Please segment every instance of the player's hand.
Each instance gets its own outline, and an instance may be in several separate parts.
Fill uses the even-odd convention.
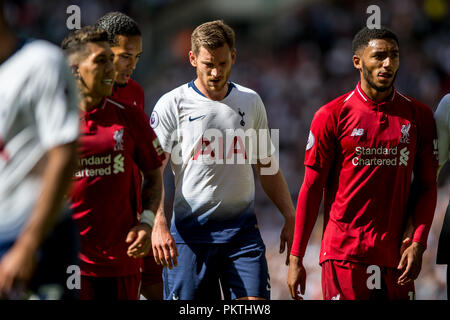
[[[421,244],[417,242],[413,242],[409,247],[405,249],[402,256],[399,264],[397,268],[401,270],[405,269],[402,275],[398,279],[398,284],[403,285],[411,281],[414,281],[418,276],[420,272],[422,263],[422,257],[425,247]]]
[[[14,288],[24,287],[24,286],[32,276],[37,262],[37,258],[35,249],[31,249],[27,246],[17,242],[11,249],[4,254],[0,261],[0,299],[11,297],[11,294]],[[16,291],[16,295],[21,294]]]
[[[127,255],[134,258],[141,258],[145,257],[148,253],[151,247],[151,233],[152,231],[150,226],[145,223],[141,223],[130,230],[127,235],[126,239],[126,243],[130,244],[127,250]]]
[[[170,232],[165,221],[161,221],[156,218],[154,226],[152,233],[152,247],[154,259],[157,264],[170,269],[177,266],[177,258],[178,254],[175,241]]]
[[[300,296],[305,294],[306,284],[306,271],[302,263],[302,259],[294,255],[290,255],[289,270],[288,272],[287,283],[291,297],[296,300],[302,300],[304,299]]]
[[[414,232],[414,227],[412,222],[412,218],[410,215],[407,220],[404,233],[403,232],[402,243],[400,249],[400,256],[402,256],[405,250],[411,245]]]
[[[286,219],[285,217],[285,222],[282,230],[280,236],[280,254],[284,252],[287,245],[286,255],[286,259],[285,264],[289,266],[290,254],[290,253],[293,241],[295,224],[295,215],[289,215]]]

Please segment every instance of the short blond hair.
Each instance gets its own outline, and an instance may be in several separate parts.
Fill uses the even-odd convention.
[[[191,50],[197,55],[199,51],[202,46],[207,49],[214,50],[221,47],[226,44],[228,45],[231,51],[234,50],[235,44],[235,34],[232,28],[221,20],[216,20],[214,21],[206,22],[196,27],[191,36]]]

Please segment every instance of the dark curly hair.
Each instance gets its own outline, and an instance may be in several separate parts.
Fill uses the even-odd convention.
[[[95,24],[96,28],[104,29],[107,33],[109,42],[111,46],[117,45],[117,37],[115,37],[119,35],[128,36],[141,36],[141,32],[135,20],[128,16],[120,12],[109,12],[97,20]]]
[[[366,47],[371,40],[376,39],[390,39],[394,40],[399,47],[399,42],[397,37],[394,32],[389,29],[385,27],[381,27],[380,29],[370,29],[367,27],[362,28],[354,37],[352,43],[352,50],[354,55],[358,50]]]

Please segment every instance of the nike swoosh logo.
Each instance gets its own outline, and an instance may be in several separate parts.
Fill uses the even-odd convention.
[[[189,121],[191,122],[198,119],[205,117],[205,115],[203,115],[193,118],[190,116],[189,117]]]

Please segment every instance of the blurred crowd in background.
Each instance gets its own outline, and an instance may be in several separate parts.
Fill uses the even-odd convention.
[[[23,0],[9,2],[7,6],[8,19],[23,37],[43,38],[59,44],[69,31],[66,26],[68,5],[78,5],[81,10],[81,26],[93,24],[97,18],[110,11],[121,11],[133,17],[141,26],[144,52],[133,77],[143,86],[146,96],[146,113],[150,114],[156,102],[162,94],[195,78],[195,73],[188,60],[191,33],[196,26],[209,20],[222,19],[235,29],[236,35],[237,60],[229,80],[254,89],[261,95],[266,107],[270,128],[279,129],[279,154],[280,164],[289,186],[294,205],[303,179],[303,157],[311,120],[318,108],[336,97],[353,90],[360,76],[352,64],[351,42],[355,33],[364,26],[370,14],[366,13],[368,5],[378,5],[381,10],[381,24],[391,28],[400,38],[400,70],[395,84],[398,90],[425,103],[435,110],[441,98],[450,91],[450,3],[446,0],[400,0],[378,1],[343,0],[339,1],[279,0],[87,0],[80,1],[70,0],[57,1]],[[267,255],[271,277],[273,299],[290,299],[286,284],[287,268],[284,264],[284,256],[279,255],[279,234],[283,221],[281,217],[277,220],[270,218],[270,211],[276,210],[257,183],[256,196],[256,208],[262,234],[267,246]],[[441,188],[435,217],[424,257],[422,273],[416,283],[417,299],[445,299],[445,268],[435,264],[437,244],[449,192]],[[304,261],[307,272],[306,299],[321,299],[319,253],[322,230],[322,216],[320,215],[309,244]],[[170,204],[170,192],[166,203]]]

